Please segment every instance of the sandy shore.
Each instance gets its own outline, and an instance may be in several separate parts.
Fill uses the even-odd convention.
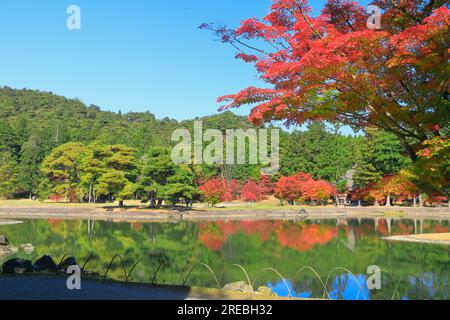
[[[41,205],[37,206],[0,206],[0,219],[48,219],[52,218],[65,219],[90,219],[94,220],[167,222],[190,221],[229,220],[290,220],[346,218],[380,218],[384,217],[396,219],[404,218],[421,219],[433,219],[450,220],[450,208],[413,208],[395,207],[391,208],[381,207],[351,207],[347,208],[325,207],[306,207],[302,210],[298,209],[280,208],[272,210],[246,210],[220,209],[196,210],[180,212],[173,210],[156,210],[132,208],[127,209],[80,206],[54,205],[48,206]]]
[[[0,226],[5,225],[10,225],[23,223],[20,221],[8,220],[4,220],[0,219]]]
[[[385,240],[392,241],[396,241],[409,242],[420,243],[437,244],[446,245],[450,245],[450,233],[441,233],[437,234],[425,234],[415,235],[393,236],[384,238]]]

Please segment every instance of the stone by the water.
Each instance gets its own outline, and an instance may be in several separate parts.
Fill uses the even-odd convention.
[[[260,293],[266,296],[277,296],[277,294],[273,292],[274,291],[270,288],[266,286],[261,286],[257,289],[256,293]]]
[[[18,248],[14,246],[10,245],[6,245],[8,246],[0,246],[0,258],[7,257],[5,256],[11,255],[18,252]]]
[[[245,293],[251,293],[253,292],[252,287],[245,282],[243,281],[237,281],[239,282],[235,282],[227,284],[223,287],[223,290],[228,291],[237,291]]]
[[[5,246],[9,245],[9,242],[6,236],[2,235],[0,235],[0,246]]]
[[[76,259],[73,257],[68,257],[65,259],[59,264],[58,269],[60,270],[67,271],[68,266],[77,265]]]
[[[37,260],[34,265],[36,271],[43,271],[58,272],[58,267],[51,257],[47,255],[44,255],[44,256]]]
[[[32,244],[28,243],[26,244],[21,244],[20,246],[24,251],[26,254],[30,254],[34,252],[35,248]]]
[[[16,258],[8,260],[4,264],[3,262],[2,269],[3,273],[16,274],[21,274],[31,272],[35,271],[34,270],[33,266],[30,260]]]

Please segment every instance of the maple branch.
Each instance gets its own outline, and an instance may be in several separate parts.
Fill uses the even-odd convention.
[[[321,34],[316,30],[315,29],[312,25],[311,23],[307,17],[304,13],[301,7],[300,9],[300,13],[303,18],[308,25],[309,27],[313,32],[313,33],[321,39],[323,38]]]
[[[424,8],[424,12],[425,16],[430,16],[433,11],[433,7],[435,3],[435,0],[431,0]]]
[[[414,21],[419,24],[422,22],[421,20],[413,15],[407,10],[401,7],[392,0],[389,0],[390,4],[395,8],[400,11],[404,13],[408,16]]]
[[[361,96],[365,98],[368,108],[375,114],[388,120],[392,125],[400,130],[400,131],[395,130],[391,127],[381,126],[378,122],[377,125],[379,126],[386,130],[387,130],[400,135],[407,136],[420,140],[422,138],[414,132],[407,129],[402,126],[385,112],[379,108],[374,107],[370,98],[362,92]],[[333,79],[337,82],[345,86],[350,90],[356,91],[352,86],[338,79]],[[342,92],[341,88],[335,87],[340,92]],[[367,120],[365,120],[369,123],[373,124],[372,123]]]
[[[227,26],[221,26],[216,23],[204,23],[199,26],[199,29],[205,29],[211,31],[218,36],[220,40],[224,43],[229,43],[240,52],[243,53],[243,50],[236,45],[235,42],[251,50],[270,56],[270,54],[263,50],[248,44],[239,39],[234,30],[227,28]]]
[[[374,112],[381,116],[383,116],[395,127],[396,127],[407,134],[408,136],[421,140],[421,137],[412,131],[409,130],[403,127],[394,119],[386,112],[381,110],[374,107],[368,97],[365,97],[368,104],[368,107]]]
[[[233,40],[249,49],[253,50],[258,52],[269,56],[269,54],[263,50],[261,49],[257,49],[259,48],[254,47],[243,42],[236,37],[233,37]]]
[[[299,5],[299,8],[298,8],[301,15],[305,21],[308,25],[309,27],[314,33],[317,36],[321,39],[323,38],[317,30],[313,27],[311,23],[305,14],[304,15],[303,9],[301,5]],[[285,4],[283,4],[283,7],[288,11],[290,11],[288,6]]]

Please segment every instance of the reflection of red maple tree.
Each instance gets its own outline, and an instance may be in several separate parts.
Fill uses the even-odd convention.
[[[201,224],[199,227],[199,240],[208,248],[215,251],[221,250],[226,241],[228,236],[236,234],[240,232],[249,236],[258,236],[264,243],[270,239],[271,234],[274,234],[276,239],[281,246],[297,250],[302,252],[311,250],[315,245],[326,245],[338,235],[338,228],[329,226],[319,225],[293,225],[287,222],[273,221],[238,221],[234,222],[218,222]]]
[[[266,241],[269,239],[270,235],[273,230],[273,223],[265,221],[246,221],[248,222],[243,222],[239,223],[238,230],[243,231],[245,234],[250,235],[258,235],[262,241]]]
[[[407,225],[403,223],[399,223],[393,232],[394,235],[406,235],[413,234],[414,232],[414,226],[412,225]]]
[[[143,229],[143,224],[139,222],[133,222],[135,223],[131,223],[131,226],[132,230],[137,231],[139,231]]]
[[[389,235],[388,224],[387,226],[387,221],[383,219],[382,219],[378,221],[377,230],[380,235],[384,236],[388,236]]]
[[[450,228],[449,227],[439,226],[441,225],[436,225],[434,229],[434,233],[448,233],[450,230]]]
[[[218,222],[201,224],[199,228],[199,239],[205,246],[215,251],[219,251],[223,246],[229,236],[241,232],[249,236],[256,235],[264,242],[268,240],[272,231],[274,230],[274,226],[273,222],[267,221],[232,221],[228,222]]]
[[[287,225],[282,225],[277,228],[277,238],[281,246],[290,248],[294,249],[298,251],[307,251],[312,250],[314,246],[319,245],[324,245],[328,243],[337,236],[338,230],[334,227],[323,226],[317,225],[303,226]]]
[[[62,219],[53,218],[49,218],[51,219],[48,219],[48,221],[51,226],[56,227],[60,225],[63,221]]]
[[[220,226],[214,223],[209,223],[200,225],[199,232],[199,238],[202,243],[208,248],[215,251],[220,251],[227,239],[227,235],[220,227]]]

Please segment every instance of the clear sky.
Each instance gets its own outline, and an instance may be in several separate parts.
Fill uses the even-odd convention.
[[[15,88],[28,88],[49,91],[71,98],[78,98],[87,104],[95,104],[106,110],[119,111],[150,111],[159,118],[168,117],[179,120],[216,113],[218,107],[216,100],[218,96],[235,92],[250,85],[258,85],[255,70],[249,65],[234,59],[235,50],[215,40],[211,34],[197,28],[201,23],[219,21],[235,27],[242,20],[253,16],[261,17],[268,13],[271,0],[69,0],[0,0],[0,37],[1,41],[0,86],[6,85]],[[67,7],[76,3],[81,9],[81,30],[70,30],[66,29]],[[326,0],[312,0],[314,8],[317,13]],[[237,113],[248,115],[250,108],[244,108]]]

